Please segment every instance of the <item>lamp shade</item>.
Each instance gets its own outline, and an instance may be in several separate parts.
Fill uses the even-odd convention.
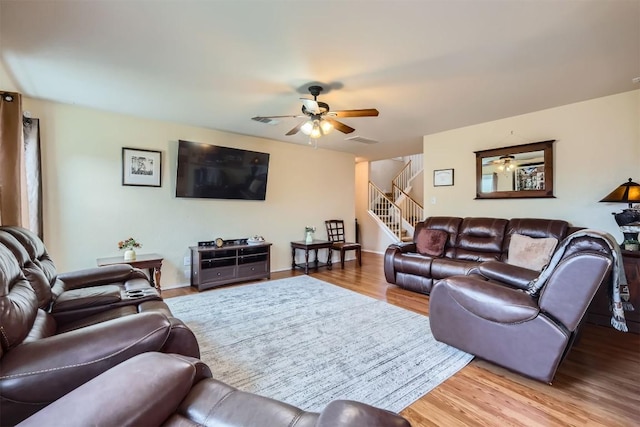
[[[629,181],[622,184],[615,189],[609,194],[599,202],[615,202],[628,203],[630,208],[632,208],[632,203],[640,203],[640,184],[633,182],[631,178],[627,179]]]

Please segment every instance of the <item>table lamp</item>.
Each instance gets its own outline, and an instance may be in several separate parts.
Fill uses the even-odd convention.
[[[633,182],[630,177],[628,181],[620,185],[599,202],[609,202],[628,203],[628,208],[619,213],[613,213],[616,222],[620,227],[624,235],[626,241],[638,242],[638,230],[640,230],[640,209],[632,207],[633,203],[640,203],[640,184]]]

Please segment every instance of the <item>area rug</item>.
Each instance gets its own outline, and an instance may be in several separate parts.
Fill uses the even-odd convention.
[[[320,411],[331,401],[337,399],[355,400],[396,412],[400,411],[450,377],[472,360],[473,356],[435,340],[431,333],[427,317],[307,276],[296,277],[214,290],[165,300],[174,315],[186,323],[194,332],[200,345],[202,359],[211,369],[215,378],[242,390],[283,401],[309,411]]]

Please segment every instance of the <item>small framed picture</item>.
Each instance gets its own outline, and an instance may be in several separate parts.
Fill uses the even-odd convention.
[[[434,170],[434,174],[433,183],[434,187],[437,186],[454,186],[454,169],[442,169],[440,170]]]
[[[162,160],[160,151],[147,150],[124,147],[122,149],[122,185],[131,186],[142,186],[161,187],[161,174],[162,170],[161,165]]]

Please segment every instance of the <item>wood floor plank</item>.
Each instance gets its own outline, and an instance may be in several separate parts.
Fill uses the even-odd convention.
[[[600,326],[585,324],[580,338],[560,367],[552,385],[537,382],[477,358],[452,377],[401,412],[415,427],[438,426],[640,426],[640,335],[621,332]],[[382,255],[364,252],[362,256],[363,264],[360,268],[354,261],[346,261],[344,270],[335,265],[333,270],[321,269],[310,274],[316,278],[424,315],[428,315],[429,297],[405,290],[387,283],[384,277]],[[163,291],[163,297],[167,298],[198,292],[188,287]],[[300,271],[272,272],[272,280],[299,275]]]

